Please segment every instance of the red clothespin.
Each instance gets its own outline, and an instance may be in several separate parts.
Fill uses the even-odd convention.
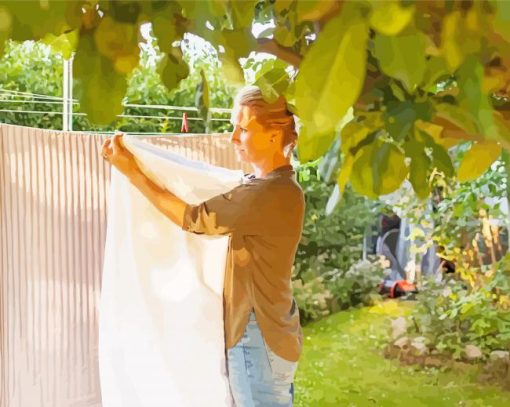
[[[182,118],[181,132],[186,133],[188,133],[189,129],[188,126],[188,122],[187,115],[184,111]]]

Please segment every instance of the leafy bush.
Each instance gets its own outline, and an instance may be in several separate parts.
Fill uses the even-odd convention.
[[[45,95],[62,96],[63,61],[60,55],[52,53],[50,47],[39,43],[27,42],[20,44],[8,40],[5,53],[0,61],[0,88],[15,91],[27,92]],[[0,112],[0,123],[16,124],[33,127],[58,129],[62,129],[62,114],[50,114],[46,115],[11,112]],[[2,97],[0,104],[2,110],[49,111],[61,111],[62,106],[54,103],[29,103],[9,102]],[[26,99],[20,96],[19,99]]]
[[[510,268],[509,258],[502,257],[507,250],[506,226],[507,218],[500,206],[506,197],[507,173],[503,162],[496,162],[476,180],[467,182],[446,179],[440,172],[431,179],[434,192],[433,202],[419,201],[410,194],[404,195],[396,207],[400,215],[408,220],[412,226],[409,237],[411,241],[411,261],[419,264],[421,257],[430,246],[435,245],[439,256],[455,265],[455,275],[447,274],[444,282],[425,281],[421,284],[417,307],[415,308],[409,333],[425,337],[428,346],[440,352],[459,358],[463,356],[466,345],[475,345],[484,353],[510,347],[510,314],[509,307],[510,285],[508,272]],[[456,162],[462,161],[468,146],[461,146],[450,151]]]
[[[326,286],[332,294],[339,308],[343,309],[359,305],[373,305],[380,297],[376,292],[378,286],[383,279],[385,270],[388,265],[387,261],[380,257],[371,259],[361,260],[355,263],[346,271],[335,269],[325,274],[325,278]]]
[[[295,278],[302,278],[303,274],[311,271],[316,276],[320,276],[329,271],[336,269],[347,271],[353,263],[361,258],[363,250],[363,239],[366,228],[374,222],[375,216],[373,206],[367,199],[356,194],[348,188],[344,194],[341,201],[332,213],[328,216],[325,212],[325,207],[334,187],[325,183],[318,173],[317,164],[312,165],[304,165],[298,168],[298,180],[305,194],[306,203],[305,218],[302,238],[297,251],[295,265]]]
[[[375,207],[373,203],[347,189],[334,211],[328,216],[325,211],[326,205],[334,187],[324,182],[319,175],[318,162],[298,167],[298,180],[305,193],[306,207],[303,234],[296,256],[293,276],[294,280],[294,293],[304,322],[320,318],[338,309],[369,302],[370,294],[381,280],[380,268],[374,263],[368,262],[355,263],[362,258],[364,233],[368,226],[374,223],[375,215]]]
[[[496,273],[483,275],[483,279],[477,287],[470,287],[461,280],[451,278],[441,285],[429,280],[418,297],[418,304],[412,315],[413,322],[410,331],[426,338],[427,342],[441,352],[452,354],[456,358],[460,358],[467,344],[478,346],[484,353],[500,349],[510,349],[510,279],[509,275],[510,267],[510,255],[507,255],[498,265]]]
[[[300,314],[301,322],[306,322],[319,319],[330,314],[330,301],[332,297],[331,293],[326,288],[321,277],[310,276],[305,283],[299,279],[293,281],[294,296],[299,308]]]
[[[441,251],[442,257],[456,262],[459,269],[463,266],[468,268],[479,267],[492,262],[497,258],[501,257],[506,242],[501,240],[501,232],[496,224],[504,225],[506,220],[499,203],[506,198],[506,190],[507,176],[505,168],[502,162],[497,162],[479,178],[470,182],[444,184],[439,201],[436,206],[436,211],[432,213],[434,225],[433,239]]]

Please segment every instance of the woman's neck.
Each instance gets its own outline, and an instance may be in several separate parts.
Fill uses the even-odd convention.
[[[271,172],[280,167],[290,165],[290,158],[287,158],[283,156],[276,156],[271,160],[266,161],[257,163],[251,163],[255,176],[258,178],[264,177]]]

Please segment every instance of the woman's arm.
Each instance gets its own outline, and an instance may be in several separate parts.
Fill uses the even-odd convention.
[[[183,224],[184,215],[187,204],[179,198],[167,190],[160,187],[151,180],[138,167],[128,175],[127,174],[129,180],[136,188],[140,190],[145,197],[161,212],[179,227],[182,228]]]
[[[103,157],[124,174],[137,189],[161,212],[178,226],[182,229],[183,223],[184,215],[187,204],[179,198],[167,190],[160,187],[146,176],[142,171],[136,162],[132,153],[123,146],[121,142],[122,135],[117,134],[104,142],[102,149]]]

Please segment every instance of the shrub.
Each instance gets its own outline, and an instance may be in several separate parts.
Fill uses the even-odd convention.
[[[496,273],[488,273],[483,275],[483,283],[473,287],[458,279],[451,278],[441,284],[431,281],[427,281],[418,297],[418,303],[412,315],[413,323],[410,329],[411,333],[426,337],[427,342],[441,352],[451,354],[456,358],[462,357],[464,349],[467,344],[478,346],[483,352],[487,353],[493,350],[510,349],[510,280],[508,274],[510,262],[510,258],[508,254],[498,265]]]
[[[297,251],[295,263],[295,278],[301,278],[304,273],[313,272],[316,277],[335,269],[347,271],[351,265],[362,257],[364,233],[368,225],[372,224],[375,217],[372,204],[367,199],[356,194],[350,189],[346,190],[341,201],[333,212],[328,216],[325,212],[326,205],[334,187],[324,182],[318,174],[317,165],[302,165],[298,170],[298,180],[305,194],[306,204],[304,227],[302,237]]]
[[[320,178],[317,163],[301,165],[298,169],[298,180],[305,193],[306,207],[303,234],[297,251],[293,276],[294,282],[294,293],[304,322],[321,318],[338,309],[362,303],[369,303],[369,293],[381,279],[367,275],[373,271],[366,263],[350,268],[362,257],[364,232],[374,222],[374,206],[365,198],[357,195],[349,189],[346,190],[340,202],[333,212],[328,216],[324,210],[335,185],[329,185]]]
[[[332,298],[330,291],[325,287],[322,277],[317,277],[310,274],[308,279],[305,283],[300,279],[294,280],[293,283],[294,296],[299,308],[301,322],[304,323],[319,319],[330,314],[330,305],[329,303]]]
[[[387,263],[382,257],[362,260],[355,263],[346,271],[336,269],[329,272],[324,275],[326,286],[332,294],[339,308],[344,309],[354,306],[363,305],[373,305],[380,297],[377,293],[377,288],[383,279]]]

